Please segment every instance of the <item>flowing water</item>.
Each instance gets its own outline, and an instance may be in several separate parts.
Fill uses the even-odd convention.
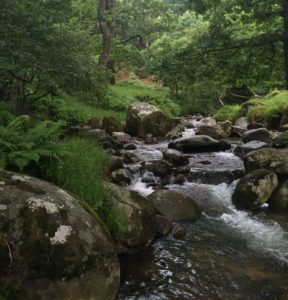
[[[271,300],[288,300],[288,217],[272,213],[264,206],[260,212],[254,213],[236,210],[231,201],[231,196],[238,180],[234,180],[232,183],[210,184],[199,182],[187,182],[183,185],[169,184],[166,188],[176,190],[189,195],[200,204],[204,212],[201,219],[194,223],[183,223],[188,235],[185,240],[176,240],[170,236],[158,239],[146,250],[142,253],[121,257],[122,273],[122,284],[119,294],[118,300],[150,299],[155,300],[175,299],[220,300]],[[243,168],[242,162],[231,153],[222,153],[198,154],[190,158],[192,170],[196,160],[207,159],[216,167],[239,169]],[[143,160],[158,159],[162,157],[161,151],[167,147],[167,142],[162,144],[139,146],[138,152]],[[143,174],[136,172],[131,188],[146,196],[153,192],[153,188],[140,181]],[[193,134],[193,130],[189,130],[185,134]]]

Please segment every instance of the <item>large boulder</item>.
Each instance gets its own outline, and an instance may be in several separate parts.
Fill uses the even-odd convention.
[[[269,170],[281,175],[288,175],[288,149],[263,148],[263,149],[256,150],[249,153],[244,157],[244,163],[247,170],[249,171],[262,168]]]
[[[239,209],[256,209],[263,205],[269,198],[278,185],[278,179],[275,173],[264,169],[259,169],[253,171],[249,173],[239,181],[233,194],[232,197],[233,204]]]
[[[0,258],[1,264],[0,275],[0,298],[15,299],[63,300],[77,299],[114,300],[118,291],[120,274],[118,260],[113,242],[106,228],[93,211],[89,207],[85,208],[73,197],[64,191],[49,183],[30,177],[13,173],[1,174],[0,193]]]
[[[275,192],[273,194],[269,202],[271,208],[282,211],[288,211],[288,180],[286,180],[283,184],[279,185]]]
[[[230,144],[224,140],[220,140],[220,141],[214,139],[208,136],[200,135],[195,136],[179,138],[169,143],[169,148],[175,149],[186,152],[211,151],[222,151],[227,150],[231,148]]]
[[[176,191],[168,190],[157,190],[147,198],[153,205],[156,211],[162,215],[166,217],[171,221],[182,221],[184,220],[195,221],[200,218],[201,214],[201,210],[199,206],[196,201],[191,198]]]
[[[218,140],[228,138],[228,136],[220,126],[214,126],[204,125],[200,125],[196,130],[196,135],[205,135]]]
[[[113,207],[108,218],[109,227],[116,244],[117,250],[119,254],[136,252],[149,245],[157,234],[157,230],[156,213],[152,205],[144,198],[137,194],[110,183],[105,183],[106,187],[111,191],[111,199]]]
[[[172,129],[173,123],[171,119],[164,114],[164,113],[154,106],[144,102],[136,102],[131,104],[128,108],[126,120],[126,129],[127,133],[133,136],[137,136],[144,137],[148,134],[151,134],[156,137],[163,137]]]
[[[260,141],[264,142],[268,144],[272,144],[272,140],[270,132],[265,128],[258,128],[260,129],[255,129],[246,131],[243,135],[242,138],[243,142],[246,143],[253,141]]]
[[[234,153],[238,156],[243,158],[246,154],[255,150],[261,149],[264,148],[270,148],[270,145],[266,143],[259,141],[252,141],[245,144],[239,145],[235,148]]]

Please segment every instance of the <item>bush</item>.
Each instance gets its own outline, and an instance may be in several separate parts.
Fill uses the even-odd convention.
[[[102,178],[104,166],[107,165],[108,155],[93,141],[77,138],[73,138],[63,142],[62,146],[64,150],[62,155],[48,164],[43,165],[42,168],[46,176],[46,178],[61,186],[87,202],[90,206],[96,210],[104,221],[106,220],[109,214],[111,207],[109,192],[104,187],[102,183]]]
[[[223,121],[229,120],[233,122],[234,122],[241,117],[241,106],[239,105],[225,105],[215,114],[215,118],[218,120]]]

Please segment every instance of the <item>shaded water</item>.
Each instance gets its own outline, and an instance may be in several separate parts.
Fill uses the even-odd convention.
[[[195,223],[187,223],[183,224],[187,231],[187,236],[185,241],[176,240],[171,237],[167,237],[156,240],[152,246],[142,253],[121,258],[122,272],[122,284],[119,294],[119,300],[149,299],[154,300],[177,299],[218,300],[271,300],[288,300],[288,217],[269,212],[266,208],[254,214],[243,211],[236,210],[231,201],[231,196],[237,182],[235,181],[231,184],[224,183],[216,185],[201,184],[200,182],[188,182],[183,185],[171,185],[166,187],[192,196],[202,207],[204,212],[202,218]],[[242,168],[234,155],[230,153],[214,154],[210,156],[218,157],[223,156],[228,168],[232,165]],[[148,188],[137,177],[132,188],[146,195],[153,192],[153,188]],[[165,148],[166,144],[148,147],[150,152],[160,156],[160,152],[152,152],[160,147]],[[191,165],[195,164],[194,157]]]

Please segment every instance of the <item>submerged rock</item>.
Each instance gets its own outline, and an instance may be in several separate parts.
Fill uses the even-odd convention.
[[[201,152],[218,151],[227,150],[231,148],[231,146],[227,141],[223,140],[219,141],[212,138],[208,136],[202,135],[198,135],[196,136],[179,138],[169,143],[169,148],[176,149],[185,152]]]
[[[166,217],[171,221],[182,221],[184,220],[195,221],[200,218],[201,214],[201,210],[197,202],[190,197],[184,195],[176,191],[168,190],[157,190],[147,198],[153,205],[156,211],[162,215]]]
[[[244,158],[244,163],[247,170],[249,171],[262,168],[275,172],[276,174],[287,175],[288,173],[288,149],[281,149],[267,148],[256,150],[247,154]]]
[[[239,209],[257,209],[267,201],[270,197],[272,193],[276,188],[278,184],[278,179],[275,173],[264,169],[259,169],[253,171],[249,173],[239,181],[233,194],[232,197],[233,204]]]
[[[30,177],[18,174],[8,173],[1,180],[0,205],[0,259],[1,263],[0,278],[1,287],[0,292],[4,290],[8,291],[9,299],[35,299],[44,300],[53,299],[57,300],[80,299],[114,300],[118,291],[120,274],[118,260],[113,242],[106,228],[93,211],[93,215],[83,208],[77,200],[64,191],[49,183]]]
[[[127,112],[126,123],[126,127],[127,133],[133,136],[137,136],[144,137],[148,134],[152,134],[155,137],[163,137],[172,129],[173,123],[171,119],[164,114],[164,113],[154,106],[144,102],[135,102],[130,105]]]

